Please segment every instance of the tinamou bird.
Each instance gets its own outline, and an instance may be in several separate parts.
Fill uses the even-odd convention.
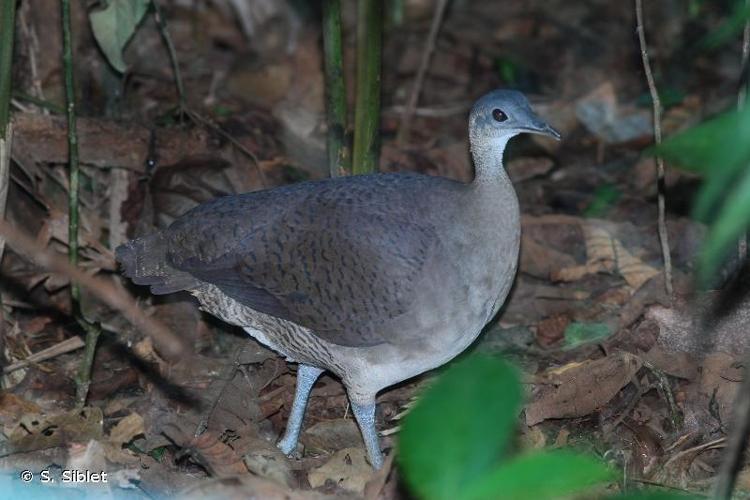
[[[257,340],[299,365],[295,394],[285,433],[277,445],[286,455],[295,451],[310,390],[323,371],[330,371],[343,381],[372,466],[380,469],[383,459],[375,426],[375,398],[380,390],[446,363],[467,348],[504,303],[517,271],[521,227],[518,199],[503,165],[503,152],[509,139],[521,133],[543,134],[559,139],[559,134],[533,112],[526,98],[517,91],[495,90],[480,98],[469,113],[469,140],[476,173],[473,182],[463,183],[439,177],[409,173],[361,175],[314,181],[214,199],[189,210],[164,230],[130,241],[115,250],[126,276],[158,295],[188,290],[206,311],[228,323],[239,326]]]

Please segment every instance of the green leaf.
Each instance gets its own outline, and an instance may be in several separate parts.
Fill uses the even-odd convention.
[[[566,495],[579,492],[592,486],[613,479],[615,475],[604,463],[591,457],[566,451],[554,451],[529,454],[518,457],[503,465],[471,487],[465,494],[460,496],[461,500],[508,499],[543,499],[559,498]]]
[[[571,349],[584,344],[596,342],[611,336],[612,331],[611,327],[605,323],[587,323],[573,322],[566,327],[564,334],[566,348]]]
[[[720,210],[727,210],[726,196],[744,175],[744,171],[750,164],[750,106],[740,111],[727,112],[672,137],[663,142],[661,146],[653,147],[647,151],[651,154],[660,154],[667,160],[685,169],[704,174],[705,182],[698,195],[693,210],[694,218],[711,224]],[[721,259],[714,249],[728,243],[724,236],[728,229],[747,224],[747,219],[741,217],[730,224],[727,220],[718,230],[721,237],[718,241],[707,240],[715,248],[705,255],[704,263],[715,263]],[[711,273],[715,268],[711,267],[705,271]],[[736,195],[733,199],[737,200],[742,197]]]
[[[738,237],[750,224],[750,169],[745,171],[743,177],[733,190],[731,190],[715,220],[710,227],[701,251],[699,271],[701,281],[705,283],[714,275],[726,256],[731,244],[735,242]]]
[[[746,5],[740,0],[736,0],[733,12],[727,21],[717,29],[706,36],[699,43],[699,47],[710,49],[716,48],[733,39],[743,30],[745,22],[750,16],[750,5]]]
[[[648,149],[647,153],[659,155],[670,162],[678,164],[684,169],[700,173],[709,177],[716,175],[725,175],[727,171],[734,171],[746,165],[750,157],[750,107],[746,107],[742,110],[724,113],[665,140],[662,144]]]
[[[586,209],[584,210],[583,215],[587,217],[597,218],[601,217],[618,201],[621,196],[621,191],[614,185],[608,183],[598,187],[594,193],[593,199]]]
[[[143,18],[150,4],[150,0],[108,0],[105,4],[104,8],[90,12],[89,16],[93,32],[99,46],[112,66],[121,73],[125,71],[127,67],[122,57],[122,53],[127,44],[132,37]]]
[[[423,396],[410,413],[405,417],[400,435],[399,458],[407,483],[418,496],[432,500],[455,499],[471,484],[487,474],[500,462],[513,437],[521,402],[521,384],[516,370],[506,363],[486,356],[471,356],[451,366]]]

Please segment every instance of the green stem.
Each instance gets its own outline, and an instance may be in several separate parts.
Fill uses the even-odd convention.
[[[68,236],[69,242],[69,262],[75,266],[78,261],[78,205],[79,183],[80,176],[79,167],[78,140],[76,122],[74,73],[71,34],[71,23],[70,0],[61,0],[62,12],[64,85],[65,85],[67,122],[68,129],[69,167],[69,188],[68,192],[69,226]],[[72,288],[72,296],[75,308],[80,298],[80,288],[73,283]]]
[[[377,170],[379,158],[380,87],[381,80],[382,0],[359,0],[358,9],[357,44],[357,93],[356,98],[354,144],[353,153],[353,174],[371,173]]]
[[[160,33],[164,41],[168,51],[173,70],[173,73],[177,90],[180,111],[181,113],[185,106],[185,97],[183,83],[181,78],[181,74],[175,48],[171,39],[164,16],[163,16],[157,0],[151,0],[154,10],[154,16]]]
[[[76,122],[74,69],[72,47],[70,0],[61,0],[63,41],[63,64],[68,131],[69,169],[68,208],[69,208],[68,249],[69,262],[77,267],[79,247],[78,243],[79,223],[79,186],[80,176],[78,142]],[[85,320],[81,312],[80,301],[80,288],[78,284],[71,282],[72,312],[78,322],[86,332],[85,351],[79,370],[76,382],[77,405],[81,408],[85,404],[91,380],[91,372],[98,338],[101,331],[98,325],[94,325]]]
[[[34,105],[40,108],[46,109],[55,114],[65,114],[65,109],[57,104],[50,101],[38,98],[20,91],[13,90],[12,97],[20,101],[24,101]]]
[[[323,0],[323,27],[324,59],[327,103],[326,104],[328,133],[327,138],[328,159],[330,176],[335,177],[350,170],[350,154],[346,139],[346,119],[347,111],[343,64],[341,9],[340,0]]]
[[[0,137],[5,137],[6,131],[10,116],[11,87],[12,83],[11,73],[15,27],[15,14],[16,0],[0,0],[2,3],[0,6],[0,115]]]

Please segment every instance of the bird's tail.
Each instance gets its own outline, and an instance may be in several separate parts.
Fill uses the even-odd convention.
[[[160,232],[132,240],[118,247],[115,251],[115,258],[122,265],[124,275],[128,277],[136,284],[150,286],[151,293],[158,294],[166,294],[193,288],[199,284],[198,280],[188,273],[176,269],[170,265],[167,256],[167,243],[163,234]]]

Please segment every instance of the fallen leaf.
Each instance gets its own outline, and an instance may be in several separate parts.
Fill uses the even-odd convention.
[[[111,430],[109,438],[110,442],[117,446],[121,446],[130,442],[137,436],[145,433],[144,424],[144,420],[142,416],[136,413],[132,413],[119,421]]]
[[[102,436],[103,415],[101,409],[96,407],[87,407],[82,409],[53,415],[33,414],[24,415],[17,424],[6,433],[8,441],[0,443],[0,456],[16,453],[38,450],[56,447],[73,442],[87,442],[92,439],[100,440]]]
[[[352,418],[347,419],[341,418],[342,419],[325,420],[314,424],[305,430],[300,440],[305,446],[306,451],[310,451],[314,453],[328,453],[345,448],[352,447],[356,447],[361,444],[361,435],[356,423]]]
[[[243,448],[247,449],[243,456],[244,464],[250,472],[264,478],[274,481],[279,484],[289,488],[294,488],[298,486],[297,482],[291,470],[289,461],[277,447],[265,440],[257,438],[242,438],[243,444]]]
[[[588,415],[609,402],[633,377],[643,364],[638,357],[626,352],[617,352],[609,356],[595,360],[588,360],[578,363],[573,363],[550,372],[537,379],[545,382],[536,384],[532,400],[526,407],[526,424],[531,426],[550,418],[570,418]]]
[[[606,224],[596,221],[588,221],[583,226],[587,257],[586,265],[579,265],[561,269],[552,273],[551,278],[555,281],[571,282],[579,280],[588,275],[603,272],[611,273],[618,272],[633,290],[636,290],[653,277],[661,273],[658,270],[644,263],[625,248],[621,242],[615,238],[611,234],[604,226]]]
[[[309,472],[308,477],[311,487],[316,488],[322,486],[329,480],[341,488],[361,495],[364,491],[366,484],[376,473],[366,460],[364,450],[360,448],[345,448],[337,452],[322,466]]]
[[[219,477],[228,477],[249,474],[248,470],[241,456],[228,444],[224,442],[212,431],[207,431],[196,437],[190,437],[183,431],[179,429],[173,424],[169,424],[164,428],[164,433],[178,445],[183,447],[190,456],[207,469],[213,475]]]

